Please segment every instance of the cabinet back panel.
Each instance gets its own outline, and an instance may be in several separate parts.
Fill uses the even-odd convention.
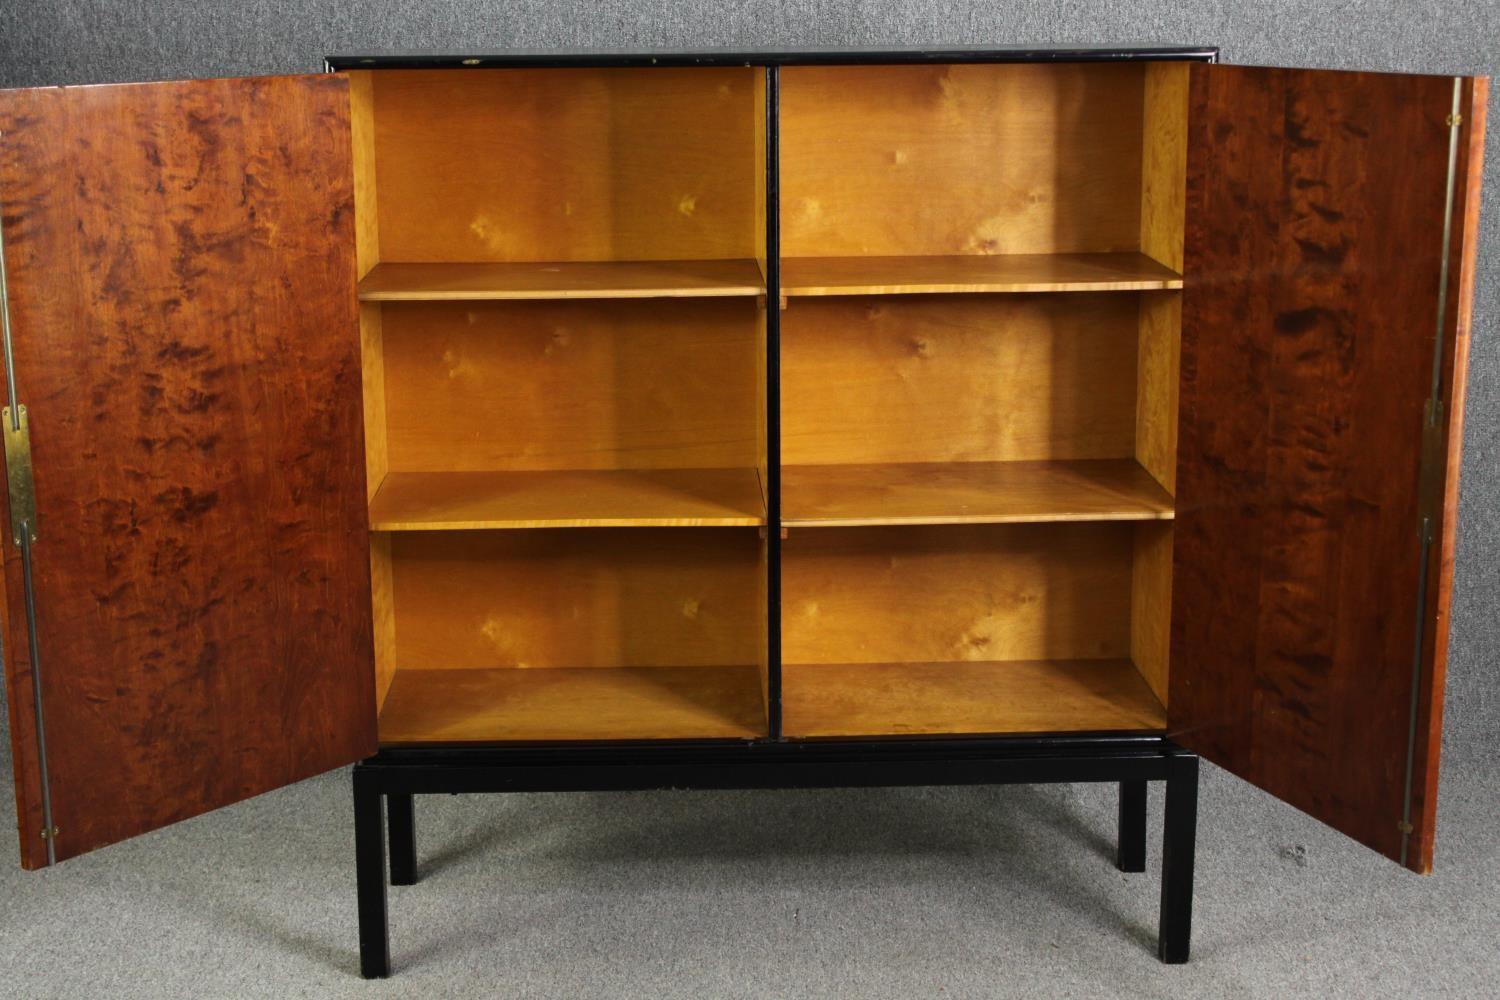
[[[1130,651],[1132,530],[1122,524],[1060,524],[1046,526],[900,527],[794,530],[783,544],[782,607],[783,662],[799,664],[1124,658]]]
[[[758,307],[747,300],[675,300],[668,309],[650,301],[385,304],[383,311],[384,369],[389,462],[393,471],[755,467],[758,463],[757,371],[761,364]]]
[[[677,528],[403,533],[391,537],[398,670],[513,667],[706,666],[757,663],[761,657],[761,542],[755,530]]]
[[[788,67],[781,70],[781,251],[788,256],[820,256],[1096,252],[1140,249],[1144,70],[1138,64],[975,65],[844,67]]]
[[[755,68],[483,70],[458,72],[401,70],[375,74],[375,149],[379,194],[379,252],[384,261],[423,262],[755,258],[761,223],[757,215],[757,179],[764,169],[755,156],[757,132],[765,123],[755,115]]]
[[[795,301],[782,314],[782,461],[787,464],[983,461],[1130,457],[1134,453],[1138,310],[1137,295],[1119,294],[869,297]]]

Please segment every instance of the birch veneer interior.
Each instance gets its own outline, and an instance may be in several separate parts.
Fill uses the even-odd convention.
[[[771,111],[764,67],[352,71],[365,418],[381,742],[391,744],[1162,730],[1165,721],[1186,128],[1185,64],[783,66]],[[779,231],[780,256],[766,256],[771,222]]]

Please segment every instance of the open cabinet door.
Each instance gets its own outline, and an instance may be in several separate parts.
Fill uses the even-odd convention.
[[[1171,734],[1183,745],[1414,870],[1428,871],[1431,863],[1462,407],[1485,105],[1485,80],[1201,65],[1191,69],[1179,452],[1169,711]]]
[[[6,678],[14,748],[22,863],[34,867],[158,827],[358,759],[375,748],[371,621],[356,304],[348,81],[318,76],[0,91],[0,192],[10,325],[9,406],[24,406],[34,486],[27,483],[24,441],[5,412],[10,493],[3,525]]]

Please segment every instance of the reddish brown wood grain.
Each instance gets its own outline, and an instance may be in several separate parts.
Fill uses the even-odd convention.
[[[1184,745],[1387,855],[1399,859],[1421,568],[1419,471],[1437,320],[1453,78],[1205,66],[1192,68],[1187,225],[1170,701],[1170,728]],[[1433,732],[1440,712],[1442,633],[1425,644],[1419,733]],[[1443,352],[1444,390],[1450,392],[1462,338],[1455,333],[1466,304],[1449,310]],[[1438,767],[1434,745],[1418,757],[1414,786],[1429,789]],[[1414,813],[1417,844],[1430,843],[1432,811],[1426,798]],[[1430,594],[1446,591],[1449,566],[1436,566]],[[1438,506],[1438,537],[1451,535],[1451,510]],[[1422,868],[1419,849],[1407,862]]]
[[[366,533],[347,82],[319,76],[0,92],[0,193],[9,272],[18,398],[30,408],[40,540],[35,547],[36,611],[58,855],[65,858],[355,760],[375,749],[368,544]],[[44,862],[32,739],[30,676],[16,548],[5,537],[8,690],[13,717],[24,865]]]

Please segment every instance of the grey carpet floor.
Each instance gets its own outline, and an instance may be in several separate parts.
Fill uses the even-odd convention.
[[[348,774],[340,771],[34,874],[18,870],[14,839],[0,837],[0,995],[8,997],[512,997],[518,998],[1315,997],[1490,997],[1500,981],[1500,836],[1496,822],[1500,777],[1481,761],[1450,759],[1442,790],[1437,874],[1413,876],[1218,770],[1207,769],[1202,796],[1193,962],[1165,968],[1154,957],[1161,799],[1153,789],[1149,873],[1125,876],[1112,868],[1114,791],[1111,786],[902,789],[860,791],[524,795],[418,798],[420,884],[391,890],[393,979],[370,984],[358,979]],[[11,797],[8,761],[0,799]]]

